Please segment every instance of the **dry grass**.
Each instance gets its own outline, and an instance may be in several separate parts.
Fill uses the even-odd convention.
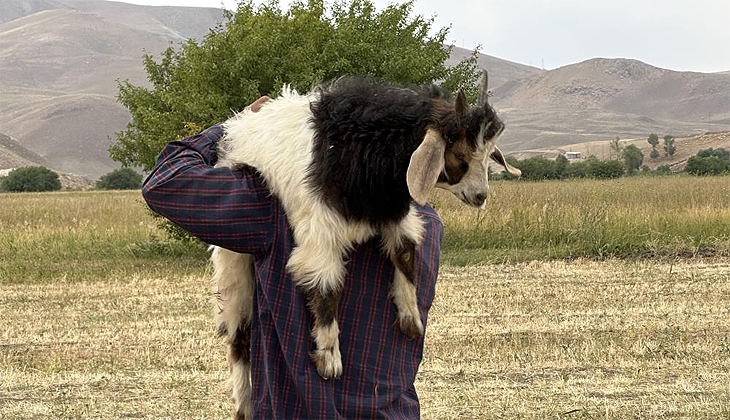
[[[430,319],[425,355],[417,386],[425,419],[528,418],[720,418],[730,416],[730,281],[730,260],[671,264],[644,262],[546,262],[443,269]],[[182,419],[225,418],[228,413],[227,393],[222,385],[227,370],[222,343],[213,338],[207,276],[109,278],[102,282],[88,282],[3,285],[0,291],[0,419],[61,418],[73,419],[166,418]]]
[[[446,269],[441,274],[427,338],[427,347],[419,378],[424,418],[441,419],[482,418],[699,418],[716,419],[730,417],[730,260],[708,262],[655,263],[651,262],[545,262]]]
[[[679,177],[626,178],[605,181],[588,180],[532,182],[492,182],[487,210],[481,213],[464,206],[449,193],[438,191],[433,200],[446,225],[445,245],[447,261],[460,265],[488,262],[509,262],[551,258],[586,257],[620,257],[642,255],[672,256],[693,255],[699,252],[730,255],[730,177],[713,177],[703,178]]]
[[[722,247],[730,231],[727,178],[710,179],[680,178],[672,188],[647,180],[623,180],[614,185],[593,181],[569,183],[500,183],[495,186],[489,210],[474,229],[476,213],[458,208],[443,195],[436,202],[448,227],[445,260],[459,263],[540,258],[540,262],[443,267],[427,333],[426,352],[417,384],[425,419],[518,418],[729,418],[730,409],[730,258],[660,260],[550,261],[544,257],[560,256],[555,249],[582,250],[591,236],[604,232],[604,245],[628,222],[625,232],[650,232],[658,247],[706,240]],[[204,256],[197,245],[166,243],[141,204],[138,193],[83,192],[0,196],[0,419],[40,418],[91,419],[147,418],[194,419],[227,417],[230,405],[223,383],[227,370],[223,345],[214,336]],[[581,221],[589,203],[605,208],[590,234],[591,223]],[[551,252],[527,246],[529,237],[539,244],[555,242]],[[572,239],[559,241],[553,230],[564,233],[572,228]]]

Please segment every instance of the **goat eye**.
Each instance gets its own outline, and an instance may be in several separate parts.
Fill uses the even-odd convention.
[[[464,159],[465,161],[465,154],[463,153],[455,153],[454,156],[458,159],[463,161]]]

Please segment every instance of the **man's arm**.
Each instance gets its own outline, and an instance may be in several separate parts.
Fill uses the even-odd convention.
[[[162,151],[152,172],[145,181],[142,190],[142,195],[151,209],[170,220],[191,234],[208,243],[242,253],[261,254],[267,250],[271,228],[271,211],[272,199],[260,176],[252,171],[233,171],[228,168],[217,168],[213,166],[217,160],[216,143],[223,135],[223,128],[219,125],[210,128],[197,135],[169,143]]]

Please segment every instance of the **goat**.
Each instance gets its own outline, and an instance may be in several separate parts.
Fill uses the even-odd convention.
[[[256,113],[245,111],[224,122],[225,134],[218,147],[219,160],[216,166],[235,167],[242,164],[255,168],[263,177],[269,189],[281,202],[293,231],[295,246],[285,267],[303,293],[314,320],[312,335],[317,347],[310,354],[320,376],[326,379],[341,376],[342,367],[338,335],[337,308],[345,274],[345,256],[356,245],[380,234],[382,247],[396,267],[391,294],[397,308],[399,329],[409,338],[416,338],[424,333],[414,282],[414,255],[422,237],[423,225],[411,201],[424,205],[433,187],[447,189],[467,205],[484,208],[488,190],[487,157],[491,158],[517,176],[520,171],[508,164],[495,143],[505,126],[487,101],[487,72],[482,79],[477,107],[470,107],[462,90],[453,103],[444,92],[434,87],[425,92],[378,84],[362,78],[343,78],[317,88],[307,95],[300,95],[285,86],[279,98],[267,103]],[[220,331],[228,335],[229,353],[235,410],[246,418],[250,418],[250,324],[255,273],[251,256],[213,247],[212,259],[218,296],[216,320]]]

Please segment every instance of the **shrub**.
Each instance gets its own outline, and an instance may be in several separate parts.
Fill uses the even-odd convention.
[[[658,166],[655,171],[656,174],[663,175],[671,174],[672,172],[669,165],[667,164],[663,164],[659,166]]]
[[[123,190],[140,189],[142,185],[142,175],[129,168],[121,168],[103,175],[96,183],[96,188],[107,190]]]
[[[730,151],[723,148],[714,149],[710,148],[708,149],[704,149],[697,153],[696,157],[704,158],[715,157],[721,160],[730,161]]]
[[[726,172],[730,172],[730,161],[724,160],[712,155],[708,157],[702,157],[698,155],[689,158],[685,169],[686,172],[695,175],[718,175]]]
[[[613,160],[603,161],[592,159],[587,162],[586,175],[588,177],[600,179],[609,179],[618,178],[624,175],[624,168],[621,162]]]
[[[565,178],[586,178],[589,176],[588,172],[588,168],[589,162],[576,162],[568,165],[565,169],[563,176]]]
[[[0,189],[4,191],[15,192],[36,192],[61,190],[61,184],[58,174],[44,167],[38,166],[29,166],[15,169],[2,179],[2,185]]]
[[[540,180],[555,179],[559,178],[558,170],[558,166],[556,162],[541,156],[536,156],[519,162],[517,167],[522,171],[522,179],[527,180]]]

